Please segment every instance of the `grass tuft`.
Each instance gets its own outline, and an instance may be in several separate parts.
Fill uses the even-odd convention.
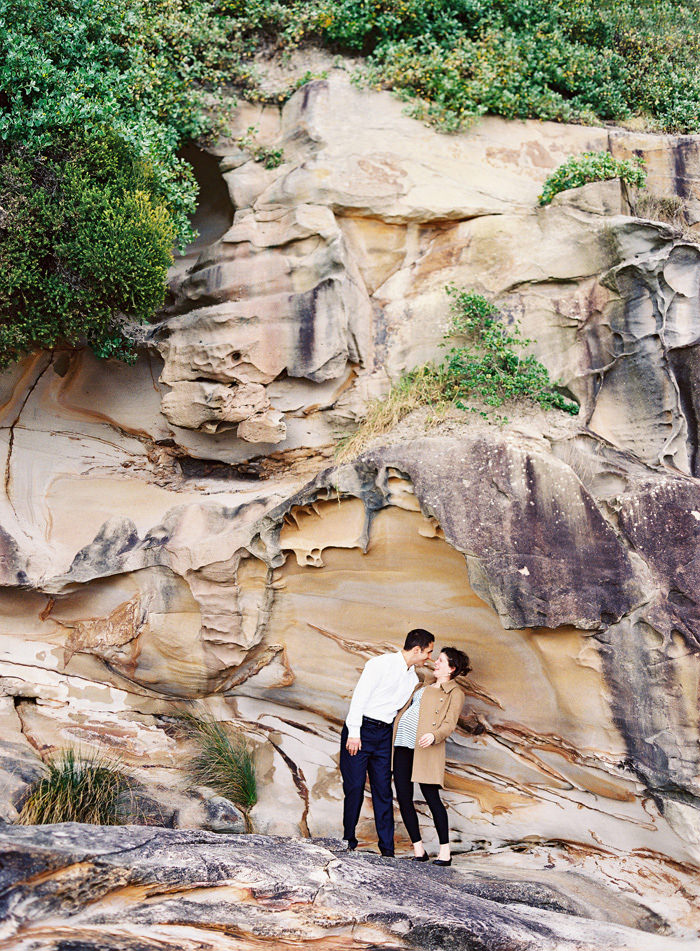
[[[418,408],[426,406],[431,407],[436,417],[447,409],[452,403],[446,396],[444,375],[440,369],[430,363],[405,374],[394,384],[386,398],[372,400],[368,405],[366,415],[358,429],[353,433],[340,439],[336,452],[336,461],[343,462],[353,459],[365,450],[374,438],[393,429],[405,417]]]
[[[192,778],[198,784],[208,786],[244,810],[249,810],[257,801],[257,783],[254,756],[244,737],[231,737],[224,725],[209,715],[187,711],[181,718],[186,732],[196,743],[199,749],[197,754],[190,764],[189,771]]]
[[[653,193],[647,193],[638,196],[636,204],[635,213],[638,217],[649,220],[660,221],[668,224],[686,240],[696,243],[700,242],[700,233],[692,229],[688,215],[688,201],[679,196],[660,196]]]
[[[129,787],[128,779],[119,763],[97,753],[83,758],[70,749],[57,754],[46,764],[47,775],[35,783],[19,812],[18,824],[37,825],[68,822],[78,822],[105,825],[116,825],[122,822],[119,806],[121,796]]]

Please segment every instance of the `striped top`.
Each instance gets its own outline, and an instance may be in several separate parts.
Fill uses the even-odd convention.
[[[423,686],[413,695],[411,703],[400,719],[398,726],[394,745],[408,748],[415,749],[417,734],[417,730],[419,715],[420,702],[425,689]]]

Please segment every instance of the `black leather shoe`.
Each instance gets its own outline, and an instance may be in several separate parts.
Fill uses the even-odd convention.
[[[420,856],[414,856],[412,860],[415,862],[425,862],[429,860],[429,856],[426,851]]]
[[[393,851],[380,850],[382,856],[387,857],[395,857]]]
[[[451,866],[452,862],[451,858],[447,860],[442,860],[438,858],[434,859],[432,864],[443,867]]]
[[[347,851],[355,851],[357,848],[358,844],[357,840],[346,840],[347,842]]]

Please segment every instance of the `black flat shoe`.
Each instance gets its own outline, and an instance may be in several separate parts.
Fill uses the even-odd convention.
[[[452,862],[451,858],[447,860],[442,860],[438,858],[434,859],[432,864],[443,867],[451,866]]]
[[[429,856],[426,851],[420,856],[414,856],[412,860],[412,861],[417,862],[425,862],[429,860]]]

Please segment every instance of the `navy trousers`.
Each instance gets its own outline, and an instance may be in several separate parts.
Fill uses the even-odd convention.
[[[343,781],[344,801],[343,821],[345,838],[350,848],[357,846],[355,832],[363,801],[365,782],[369,775],[375,823],[381,854],[394,855],[394,831],[393,800],[391,782],[392,724],[382,724],[364,717],[360,732],[361,749],[352,757],[346,749],[348,734],[347,725],[343,726],[341,734],[340,768]]]

